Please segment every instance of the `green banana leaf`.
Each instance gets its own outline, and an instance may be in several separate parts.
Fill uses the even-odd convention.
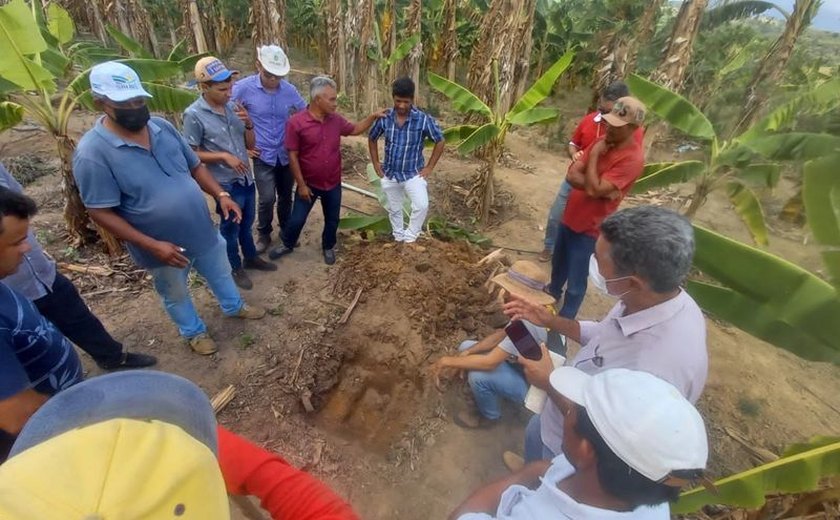
[[[177,42],[170,52],[167,58],[167,61],[180,61],[187,57],[188,47],[187,49],[188,41],[186,38],[182,38],[181,40]]]
[[[387,70],[387,68],[408,56],[411,51],[417,44],[420,40],[420,34],[418,33],[401,42],[393,51],[389,57],[381,65],[382,70]]]
[[[201,58],[211,55],[206,52],[202,53],[190,55],[178,61],[177,62],[181,71],[188,74],[192,75],[194,72],[195,65]]]
[[[430,72],[428,75],[428,80],[431,86],[451,100],[455,109],[462,113],[478,113],[483,115],[492,120],[494,116],[492,111],[481,99],[464,87],[438,75]]]
[[[16,103],[8,101],[0,102],[0,131],[3,131],[16,125],[22,121],[24,113],[24,108],[20,105]]]
[[[59,44],[63,45],[71,42],[75,34],[75,26],[73,21],[68,12],[55,2],[51,2],[47,9],[47,26],[50,32],[57,40]]]
[[[733,206],[735,211],[747,227],[753,239],[758,245],[765,246],[768,244],[768,232],[762,208],[760,202],[754,192],[749,188],[739,181],[730,181],[727,185],[727,194]]]
[[[784,449],[780,457],[788,457],[833,444],[840,443],[840,437],[834,436],[817,436],[810,438],[807,442],[801,443],[795,443],[788,446]]]
[[[702,161],[692,160],[687,161],[677,162],[650,163],[646,164],[643,172],[639,179],[635,182],[631,190],[632,193],[643,193],[653,189],[671,185],[672,184],[686,182],[700,174],[705,170],[706,166]]]
[[[753,185],[765,186],[771,188],[776,187],[780,178],[781,172],[780,165],[775,163],[755,163],[747,166],[741,169],[737,172],[738,179]]]
[[[181,68],[178,62],[172,62],[163,60],[149,59],[121,59],[116,61],[123,63],[133,69],[138,75],[144,84],[157,81],[167,80],[178,76],[181,72]],[[90,69],[84,71],[74,78],[67,87],[75,93],[80,94],[90,89],[89,77]]]
[[[513,106],[506,116],[510,122],[513,116],[532,109],[548,97],[551,93],[555,83],[571,64],[574,57],[574,52],[568,51],[560,58],[539,78],[534,83]]]
[[[695,225],[695,249],[694,266],[720,285],[694,281],[688,284],[688,290],[704,310],[769,343],[792,352],[798,356],[808,360],[840,363],[840,299],[836,289],[812,273],[777,256]]]
[[[131,57],[142,59],[154,59],[154,56],[150,52],[146,50],[142,44],[119,30],[110,24],[106,24],[105,28],[108,33],[117,43],[121,47],[128,52]]]
[[[791,128],[800,116],[810,114],[820,114],[837,107],[840,102],[840,78],[834,78],[795,98],[773,109],[770,113],[754,124],[737,139],[742,140],[748,140],[769,132],[775,132],[786,129]]]
[[[721,504],[752,509],[758,508],[764,504],[768,494],[780,493],[798,493],[815,489],[822,478],[840,474],[840,441],[799,453],[731,476],[715,482],[718,494],[712,494],[704,488],[699,488],[683,493],[677,503],[672,506],[672,513],[684,514],[696,511],[708,504]]]
[[[162,84],[143,82],[143,86],[153,97],[148,99],[147,103],[151,111],[169,113],[181,113],[198,98],[198,93],[193,90],[187,90]]]
[[[459,143],[468,138],[480,128],[478,125],[460,125],[449,127],[443,130],[444,138],[447,144]]]
[[[367,180],[371,185],[381,207],[387,210],[387,198],[381,186],[381,178],[377,174],[372,163],[368,163],[366,167]]]
[[[50,92],[55,91],[55,83],[53,74],[30,58],[47,50],[47,44],[29,8],[23,0],[12,0],[0,8],[0,49],[3,49],[0,61],[0,77],[24,90],[38,90],[45,89]]]
[[[633,96],[637,98],[645,104],[647,108],[675,128],[692,137],[705,140],[711,140],[715,138],[716,134],[711,123],[701,111],[688,100],[676,93],[647,80],[635,74],[631,75],[626,81]]]
[[[479,128],[474,132],[458,146],[459,153],[463,155],[467,155],[473,152],[479,148],[489,143],[499,135],[501,130],[495,123],[487,123]]]
[[[840,289],[840,176],[837,172],[837,166],[840,162],[840,155],[834,155],[806,163],[804,168],[803,183],[803,201],[808,220],[808,224],[816,240],[823,248],[821,255],[835,287]]]
[[[513,114],[509,113],[506,117],[507,121],[512,125],[527,126],[539,123],[546,123],[554,120],[559,116],[559,111],[554,108],[548,108],[536,107]]]
[[[370,216],[353,214],[341,218],[339,222],[339,229],[362,231],[372,231],[378,234],[385,234],[390,233],[391,229],[390,223],[387,215],[378,215]]]
[[[784,161],[805,161],[830,155],[840,153],[840,137],[823,133],[790,133],[752,137],[748,139],[740,139],[741,143],[768,159]]]

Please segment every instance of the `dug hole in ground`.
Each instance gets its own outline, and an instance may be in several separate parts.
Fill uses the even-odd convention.
[[[501,424],[486,430],[464,430],[452,423],[452,415],[470,405],[466,383],[453,381],[441,395],[427,377],[428,365],[442,354],[454,352],[461,340],[480,337],[505,321],[484,285],[493,267],[475,265],[488,252],[462,242],[424,241],[416,249],[342,233],[338,264],[327,268],[320,256],[320,207],[314,209],[295,253],[280,260],[278,273],[251,273],[255,289],[242,292],[249,302],[267,307],[270,315],[258,322],[225,319],[199,277],[192,280],[196,305],[221,349],[216,356],[203,357],[190,353],[165,315],[146,275],[127,259],[109,265],[95,248],[69,248],[63,237],[61,190],[50,137],[36,131],[11,131],[0,136],[4,163],[44,175],[25,187],[42,209],[33,224],[40,241],[59,260],[108,329],[128,347],[159,356],[159,368],[194,380],[212,397],[233,384],[235,397],[218,415],[221,423],[324,479],[353,504],[363,518],[421,520],[445,517],[472,489],[506,473],[500,456],[504,450],[520,451],[529,413],[514,405],[504,406]],[[707,319],[711,374],[699,406],[710,430],[712,476],[719,477],[757,465],[763,449],[778,453],[789,443],[840,430],[838,367],[804,361],[727,325]],[[534,144],[546,137],[525,132],[509,136],[510,158],[496,172],[502,205],[485,234],[496,243],[523,250],[540,250],[545,217],[567,165],[560,151],[544,151]],[[458,218],[470,213],[463,206],[463,190],[478,165],[447,152],[431,180],[432,211]],[[803,242],[803,231],[774,221],[770,250],[810,269],[820,266],[816,250]],[[700,223],[744,241],[747,236],[724,197],[713,196],[698,216]],[[365,188],[363,138],[345,141],[345,180]],[[677,204],[690,188],[677,186],[674,190],[629,199],[625,204]],[[613,302],[590,290],[580,314],[583,320],[603,317]],[[344,204],[368,212],[377,211],[377,203],[345,191]],[[94,123],[93,115],[82,114],[73,121],[72,134],[77,137]],[[360,289],[362,294],[345,324],[339,323]],[[84,362],[89,376],[100,372],[85,356]],[[509,260],[536,257],[508,252]],[[781,190],[794,189],[783,181]]]

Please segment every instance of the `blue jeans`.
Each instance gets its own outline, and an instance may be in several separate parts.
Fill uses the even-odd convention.
[[[564,224],[560,224],[552,259],[551,281],[549,287],[549,291],[559,302],[563,295],[564,285],[566,289],[563,305],[558,314],[563,317],[574,320],[584,299],[587,285],[590,257],[594,253],[596,238],[583,233],[578,233],[572,230]]]
[[[245,304],[232,278],[230,264],[226,255],[226,241],[218,235],[218,242],[213,248],[198,256],[190,257],[190,265],[184,268],[166,266],[150,269],[155,288],[161,298],[166,311],[177,326],[181,335],[186,338],[191,338],[206,332],[206,326],[197,313],[189,293],[188,275],[192,266],[204,277],[209,287],[217,299],[224,314],[228,316],[236,315]]]
[[[498,400],[499,395],[519,405],[523,403],[529,386],[521,370],[505,360],[494,369],[490,371],[472,370],[468,372],[468,381],[475,399],[479,413],[487,419],[496,420],[501,417],[501,413]],[[461,343],[459,351],[467,350],[478,342],[472,340],[468,340]]]
[[[233,201],[240,206],[242,213],[241,223],[234,222],[233,218],[222,219],[219,230],[227,245],[227,255],[232,269],[236,270],[242,268],[242,261],[239,254],[239,248],[241,247],[244,258],[251,259],[257,256],[256,247],[253,239],[252,228],[255,219],[256,197],[255,183],[245,186],[239,183],[221,185],[224,190],[229,192]],[[221,210],[217,201],[216,210],[221,217]]]
[[[340,184],[329,190],[321,190],[309,187],[312,194],[310,201],[304,200],[296,194],[291,214],[289,221],[282,231],[282,241],[287,248],[293,249],[298,240],[310,212],[316,200],[320,198],[324,219],[324,228],[322,234],[322,249],[326,250],[333,249],[336,243],[336,237],[340,216],[342,189]]]
[[[568,181],[564,180],[551,207],[546,224],[546,230],[544,240],[544,249],[553,252],[559,226],[562,220],[568,198],[571,192],[572,188]]]
[[[542,460],[551,460],[558,455],[553,452],[543,443],[541,435],[541,414],[535,414],[529,421],[526,427],[525,434],[524,458],[526,463]]]

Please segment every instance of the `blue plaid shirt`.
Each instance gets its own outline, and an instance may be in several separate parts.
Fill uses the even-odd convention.
[[[377,120],[369,132],[369,139],[375,141],[384,134],[385,138],[384,159],[382,163],[383,172],[388,179],[404,182],[416,176],[426,166],[423,154],[424,140],[427,138],[437,143],[444,139],[443,133],[434,118],[422,111],[412,106],[408,118],[402,127],[398,126],[395,109],[391,109],[385,117]]]

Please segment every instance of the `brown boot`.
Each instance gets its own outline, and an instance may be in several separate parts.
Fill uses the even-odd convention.
[[[238,313],[232,317],[249,320],[257,320],[262,318],[266,315],[266,311],[263,307],[251,306],[247,304],[243,304]]]
[[[188,339],[188,343],[191,349],[195,352],[202,355],[210,355],[216,353],[218,349],[213,339],[207,334],[205,333]]]

